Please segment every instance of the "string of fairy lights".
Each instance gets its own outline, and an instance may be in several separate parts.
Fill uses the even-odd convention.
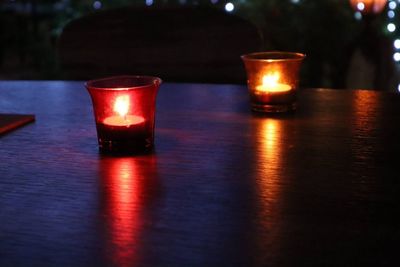
[[[400,0],[388,0],[387,3],[387,16],[388,22],[387,20],[386,28],[387,34],[393,38],[393,44],[394,48],[393,59],[395,63],[396,67],[397,75],[400,76],[400,30],[397,26],[398,16],[400,16],[398,11],[400,4]],[[362,13],[366,7],[363,0],[357,1],[357,7],[358,11],[356,11],[354,15],[356,20],[361,20],[363,16]],[[231,2],[227,2],[225,5],[225,12],[233,12],[235,8],[234,4]],[[386,1],[382,0],[383,1],[378,1],[377,6],[375,6],[374,6],[372,11],[374,12],[376,7],[381,9]],[[289,0],[293,4],[299,4],[302,0]],[[400,82],[397,86],[397,89],[400,93]],[[214,4],[218,2],[218,0],[211,0]],[[380,5],[382,7],[378,7]]]
[[[394,48],[393,59],[395,63],[398,75],[400,77],[400,27],[398,28],[396,23],[399,19],[397,18],[400,14],[398,14],[398,10],[400,5],[400,0],[377,0],[375,5],[373,4],[372,12],[378,13],[377,10],[381,11],[386,3],[387,1],[387,7],[383,10],[386,10],[387,19],[387,23],[384,30],[389,36],[393,38],[393,44]],[[354,5],[355,11],[354,16],[356,20],[362,20],[363,16],[363,12],[367,10],[366,2],[362,0],[350,0],[351,4]],[[210,0],[210,3],[215,4],[221,4],[221,2],[225,2],[223,6],[225,11],[229,13],[236,11],[236,5],[244,2],[246,0],[236,1]],[[146,6],[151,6],[155,4],[156,0],[144,0]],[[179,0],[180,4],[196,3],[196,0]],[[100,9],[102,5],[100,1],[94,1],[93,7],[96,9]],[[290,3],[295,4],[300,4],[302,0],[289,0]],[[400,82],[397,87],[397,89],[400,93]]]
[[[396,68],[398,79],[400,81],[400,25],[397,24],[400,20],[400,0],[348,0],[354,9],[354,16],[356,20],[362,20],[364,12],[368,10],[368,6],[373,2],[373,9],[368,12],[380,13],[384,10],[383,16],[386,16],[384,25],[382,29],[387,36],[393,40],[393,53],[392,57]],[[208,0],[212,4],[223,8],[226,12],[231,13],[239,12],[241,10],[242,6],[246,4],[248,0]],[[29,7],[29,1],[8,0],[4,6],[3,9],[7,7],[11,8],[13,4],[17,10],[24,10]],[[87,1],[91,4],[93,9],[97,10],[105,8],[105,4],[103,0],[91,0]],[[60,0],[53,6],[58,9],[66,9],[71,2],[71,0]],[[207,0],[173,0],[183,5],[197,4],[202,3]],[[169,0],[142,0],[146,6],[152,6],[160,3],[164,4]],[[294,5],[301,5],[304,0],[284,0]],[[400,83],[397,85],[397,89],[400,93]]]
[[[396,35],[397,28],[396,23],[396,18],[398,6],[400,4],[400,0],[394,1],[396,0],[393,0],[388,2],[388,8],[387,12],[388,22],[386,26],[387,31],[391,34]],[[395,36],[393,44],[396,51],[395,52],[393,56],[393,58],[396,62],[400,62],[400,39],[397,35],[397,39]]]
[[[363,13],[371,13],[378,14],[385,10],[387,18],[385,22],[383,30],[386,35],[392,38],[394,50],[393,54],[393,58],[395,65],[396,73],[399,78],[400,76],[400,41],[399,30],[397,26],[398,17],[399,15],[397,11],[400,4],[400,0],[375,0],[371,1],[359,0],[350,0],[350,3],[355,11],[354,16],[356,20],[363,20]],[[400,93],[400,84],[398,84],[397,89]]]
[[[400,4],[400,0],[392,0],[388,2],[387,10],[387,14],[388,22],[386,26],[386,30],[387,30],[389,34],[393,36],[393,42],[394,50],[393,59],[396,63],[396,69],[398,76],[400,72],[400,37],[398,33],[398,29],[399,30],[397,26],[396,21],[398,21],[397,16],[399,16],[400,15],[398,11]],[[397,89],[400,93],[400,84],[397,85]]]
[[[400,0],[377,0],[376,2],[372,0],[372,9],[367,12],[381,13],[382,9],[386,10],[387,14],[387,22],[386,26],[384,30],[389,36],[393,38],[393,44],[394,48],[393,59],[395,63],[398,77],[400,74],[400,29],[398,29],[396,22],[398,20],[397,16],[399,16],[398,11],[400,4]],[[363,12],[367,11],[367,4],[371,4],[371,2],[367,2],[367,3],[363,0],[349,0],[355,10],[354,16],[356,20],[362,20],[363,16]],[[236,8],[235,4],[239,4],[244,2],[245,0],[238,1],[232,0],[234,1],[224,1],[224,8],[227,13],[236,12]],[[154,0],[144,0],[146,5],[150,6],[154,4]],[[301,3],[302,0],[289,0],[289,2],[296,5]],[[210,0],[210,3],[215,4],[221,3],[221,0]],[[180,4],[187,4],[188,0],[180,0]],[[400,82],[397,86],[397,89],[400,93]],[[384,7],[387,1],[387,8]]]

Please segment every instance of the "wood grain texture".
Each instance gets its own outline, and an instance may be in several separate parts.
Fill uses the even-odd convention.
[[[95,127],[89,95],[81,82],[0,81],[0,113],[36,113],[36,122],[2,137],[0,143],[0,266],[393,266],[398,264],[397,246],[400,240],[400,186],[398,173],[400,96],[383,92],[310,89],[300,91],[298,112],[289,115],[268,117],[256,116],[250,112],[246,88],[242,86],[195,84],[162,84],[157,101],[155,152],[150,155],[130,157],[106,157],[98,153]]]

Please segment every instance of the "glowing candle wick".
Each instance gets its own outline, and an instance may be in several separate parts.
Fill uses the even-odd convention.
[[[275,74],[273,75],[267,75],[263,76],[262,83],[264,86],[269,87],[276,87],[276,86],[278,83],[279,78],[279,74]]]
[[[104,123],[104,124],[112,126],[129,126],[137,124],[138,125],[143,124],[144,120],[144,118],[140,116],[132,115],[128,115],[129,108],[130,104],[130,101],[129,96],[125,95],[121,96],[118,96],[115,101],[113,110],[118,114],[118,115],[105,118]]]
[[[279,83],[280,75],[279,73],[275,72],[274,73],[266,75],[263,76],[262,81],[262,85],[257,86],[256,89],[257,91],[269,93],[276,92],[284,92],[289,91],[291,90],[291,86],[287,84]]]
[[[119,115],[125,119],[128,112],[130,103],[129,98],[129,96],[119,96],[118,98],[117,96],[114,106],[114,111],[118,113]]]

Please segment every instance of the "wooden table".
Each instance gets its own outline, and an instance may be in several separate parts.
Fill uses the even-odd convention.
[[[0,113],[34,113],[37,121],[0,137],[0,266],[399,266],[398,248],[400,240],[400,94],[355,90],[303,89],[300,94],[298,112],[284,116],[260,117],[250,113],[246,86],[195,84],[163,84],[158,95],[156,125],[155,152],[150,155],[127,157],[108,157],[99,154],[91,102],[82,82],[44,81],[0,81]]]

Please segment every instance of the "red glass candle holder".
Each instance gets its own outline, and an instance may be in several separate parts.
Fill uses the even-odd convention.
[[[241,56],[244,63],[247,75],[247,81],[251,105],[253,111],[265,113],[272,112],[286,112],[296,110],[296,94],[298,86],[300,66],[305,55],[300,53],[284,52],[258,52]]]
[[[162,82],[160,78],[147,76],[116,76],[102,79],[88,81],[85,85],[90,95],[92,100],[97,132],[99,148],[100,152],[107,153],[134,153],[147,152],[152,151],[154,144],[155,111],[156,97],[159,87]]]

